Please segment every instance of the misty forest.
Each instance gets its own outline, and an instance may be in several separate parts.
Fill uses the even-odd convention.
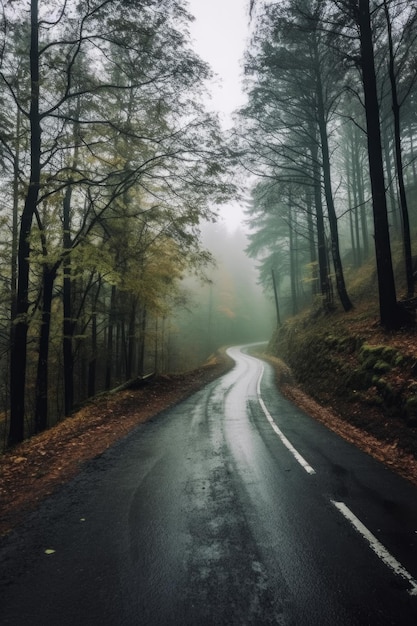
[[[194,52],[189,28],[193,17],[185,0],[33,0],[29,2],[2,2],[0,68],[1,300],[0,406],[3,447],[16,444],[68,416],[89,397],[151,372],[177,372],[196,367],[221,346],[270,339],[274,328],[306,308],[330,316],[338,308],[347,314],[356,305],[353,287],[364,268],[377,288],[378,323],[387,332],[415,322],[413,234],[416,228],[417,157],[417,2],[408,0],[292,0],[248,2],[248,41],[241,72],[247,103],[234,113],[234,125],[226,130],[207,104],[212,69]],[[230,233],[219,217],[233,201],[246,210],[243,227]]]

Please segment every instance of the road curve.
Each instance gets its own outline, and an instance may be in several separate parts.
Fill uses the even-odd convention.
[[[297,409],[277,392],[271,367],[236,347],[228,351],[237,364],[230,372],[181,403],[139,427],[105,453],[87,464],[78,477],[42,504],[21,527],[0,541],[0,623],[19,626],[208,625],[278,624],[330,626],[417,624],[417,489]]]

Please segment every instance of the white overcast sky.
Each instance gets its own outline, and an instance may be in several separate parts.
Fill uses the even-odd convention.
[[[220,112],[226,125],[230,125],[230,114],[244,102],[241,84],[241,63],[248,34],[248,0],[188,0],[190,13],[196,18],[191,27],[191,35],[194,42],[194,47],[199,56],[208,62],[221,81],[211,89],[212,97],[210,107]]]
[[[209,88],[212,97],[208,107],[219,112],[222,123],[226,127],[231,126],[231,113],[243,104],[245,100],[242,90],[242,59],[248,36],[249,28],[248,8],[249,0],[188,0],[189,11],[196,18],[191,27],[191,35],[196,53],[210,65],[218,77],[218,81]],[[222,220],[226,225],[227,229],[232,232],[237,228],[242,225],[243,213],[240,206],[232,202],[221,209]]]

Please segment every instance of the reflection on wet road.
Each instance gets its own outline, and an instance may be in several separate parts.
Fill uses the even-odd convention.
[[[0,554],[2,564],[0,600],[2,623],[18,625],[92,625],[277,624],[312,625],[417,624],[416,578],[417,574],[417,490],[295,408],[277,392],[271,367],[236,347],[228,351],[237,364],[233,370],[185,401],[138,428],[124,440],[87,465],[79,477],[45,502],[17,532],[1,541]]]

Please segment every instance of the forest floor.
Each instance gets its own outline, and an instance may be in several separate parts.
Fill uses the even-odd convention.
[[[224,352],[218,354],[208,363],[200,368],[187,373],[171,376],[161,376],[141,387],[104,395],[89,403],[72,417],[62,421],[47,431],[30,439],[4,454],[0,459],[0,535],[5,534],[20,523],[26,514],[35,508],[39,502],[78,473],[85,462],[100,455],[114,443],[125,436],[138,425],[185,398],[229,370],[233,364]],[[417,446],[414,454],[408,449],[406,453],[401,446],[401,432],[407,441],[410,428],[404,424],[397,424],[392,437],[387,439],[386,428],[381,438],[361,428],[361,420],[364,424],[369,422],[369,406],[356,407],[355,425],[351,424],[339,414],[338,406],[324,408],[304,392],[293,381],[287,366],[281,360],[271,357],[264,357],[274,366],[280,388],[286,396],[302,409],[352,443],[381,461],[398,473],[417,485]]]

